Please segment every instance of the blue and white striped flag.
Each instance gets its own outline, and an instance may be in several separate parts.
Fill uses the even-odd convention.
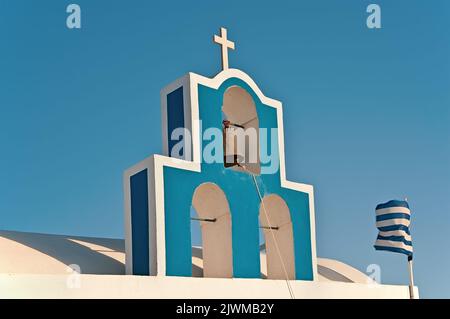
[[[377,205],[376,210],[376,225],[379,231],[378,237],[374,246],[376,250],[383,250],[406,254],[407,255],[412,257],[413,250],[409,226],[410,226],[410,211],[408,203],[406,201],[392,200],[385,203]]]

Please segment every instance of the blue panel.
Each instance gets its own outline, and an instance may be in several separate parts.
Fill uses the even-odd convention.
[[[184,114],[183,91],[183,87],[181,87],[167,95],[167,118],[168,136],[167,134],[168,140],[168,146],[169,156],[170,156],[173,146],[179,142],[171,140],[171,135],[174,129],[179,128],[184,128]],[[184,156],[184,146],[180,155]]]
[[[191,206],[193,193],[197,184],[191,182],[189,174],[179,174],[181,170],[174,170],[169,167],[164,167],[164,188],[165,222],[166,256],[166,275],[171,276],[192,276],[191,231],[190,208]]]
[[[148,186],[147,169],[146,169],[130,177],[131,205],[132,253],[132,271],[134,275],[149,275],[149,232],[148,209]]]

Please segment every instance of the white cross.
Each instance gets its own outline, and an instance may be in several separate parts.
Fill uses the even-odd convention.
[[[213,41],[218,44],[221,45],[222,53],[221,51],[222,59],[222,69],[224,70],[228,69],[229,66],[228,61],[228,48],[229,48],[233,50],[235,49],[235,45],[234,42],[228,40],[227,37],[227,32],[226,28],[221,27],[220,32],[221,30],[221,33],[220,38],[218,35],[214,35]]]

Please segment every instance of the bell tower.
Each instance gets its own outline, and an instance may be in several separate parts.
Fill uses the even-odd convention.
[[[287,180],[285,171],[283,118],[281,102],[265,96],[251,77],[241,70],[229,68],[228,49],[235,49],[234,43],[228,40],[226,29],[222,28],[220,37],[215,35],[214,41],[222,46],[222,69],[216,76],[209,78],[190,72],[161,90],[162,133],[163,155],[155,154],[126,170],[123,178],[125,202],[126,266],[127,274],[193,277],[193,255],[191,222],[194,218],[200,223],[203,243],[203,276],[226,278],[261,278],[261,264],[266,265],[268,279],[313,280],[317,278],[314,213],[314,194],[312,186]],[[220,146],[216,149],[220,154],[212,162],[204,160],[203,151],[214,141]],[[266,257],[262,260],[260,248],[260,230],[265,236]],[[211,129],[219,132],[219,138],[207,140],[204,133]]]

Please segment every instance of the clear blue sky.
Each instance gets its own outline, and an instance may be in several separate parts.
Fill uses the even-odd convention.
[[[159,90],[165,85],[189,71],[212,77],[220,68],[219,48],[210,40],[222,25],[229,29],[229,37],[236,42],[237,50],[230,54],[230,64],[252,76],[266,95],[284,102],[287,173],[289,179],[315,185],[317,244],[318,255],[342,260],[364,271],[372,262],[381,265],[383,283],[404,284],[408,283],[406,259],[403,255],[373,251],[375,235],[374,212],[375,205],[390,199],[408,197],[413,213],[412,233],[415,250],[415,276],[423,297],[450,297],[450,114],[450,2],[446,0],[422,1],[374,1],[382,7],[382,30],[369,30],[365,25],[367,1],[184,1],[62,1],[0,0],[0,229],[123,238],[122,171],[152,153],[161,153]],[[82,30],[66,29],[66,5],[77,2],[82,8]]]

